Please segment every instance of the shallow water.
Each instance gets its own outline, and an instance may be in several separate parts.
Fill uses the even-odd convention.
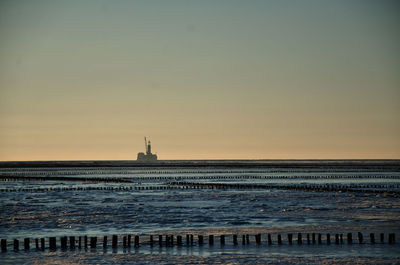
[[[302,231],[302,227],[316,227],[331,226],[342,229],[335,233],[343,233],[350,229],[367,227],[372,228],[374,232],[399,232],[400,201],[398,197],[389,194],[377,193],[291,191],[277,189],[253,190],[217,189],[135,190],[134,187],[161,186],[178,181],[225,183],[291,184],[296,185],[319,184],[367,186],[371,184],[385,185],[390,184],[392,190],[397,190],[400,183],[400,172],[389,172],[363,171],[359,168],[352,170],[330,172],[330,169],[308,172],[296,169],[279,172],[275,169],[252,168],[236,170],[228,169],[176,169],[116,168],[110,169],[55,168],[51,169],[0,169],[2,175],[35,176],[46,177],[47,181],[0,181],[1,189],[33,188],[31,192],[22,191],[0,192],[0,236],[9,240],[14,239],[87,235],[92,236],[138,234],[143,235],[181,231],[196,230],[205,233],[223,231],[234,231],[269,228],[277,230],[290,227],[294,231]],[[265,251],[265,246],[237,247],[228,244],[224,248],[217,247],[175,248],[151,249],[144,245],[138,249],[133,250],[128,254],[153,255],[190,255],[208,257],[223,255],[231,256],[245,254],[254,257],[269,257],[286,256],[310,258],[315,256],[329,258],[344,258],[356,255],[372,260],[384,257],[395,259],[400,257],[398,244],[393,245],[333,246],[274,246]],[[107,177],[129,179],[132,183],[114,183],[62,181],[51,180],[51,176],[87,176],[95,178]],[[41,258],[45,253],[35,251],[14,253],[10,252],[0,254],[2,261],[19,261],[31,263]],[[132,187],[133,190],[72,190],[76,187]],[[60,187],[71,189],[62,191],[52,190],[40,191],[35,189]],[[59,253],[50,255],[56,260],[66,255],[78,255],[78,254]],[[123,249],[116,253],[104,253],[108,256],[124,254]],[[100,257],[96,262],[101,262],[101,251],[94,252]],[[87,255],[82,251],[81,256]]]

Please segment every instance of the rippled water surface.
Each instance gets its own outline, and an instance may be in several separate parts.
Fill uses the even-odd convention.
[[[193,230],[200,231],[240,231],[240,229],[284,229],[289,228],[301,231],[306,227],[343,227],[343,234],[347,229],[371,227],[377,232],[399,231],[400,201],[398,196],[382,192],[382,188],[388,191],[397,191],[400,183],[400,172],[364,171],[360,168],[344,171],[315,170],[311,172],[295,169],[284,172],[274,169],[251,168],[236,170],[230,168],[206,169],[175,169],[127,168],[99,169],[92,168],[12,169],[3,169],[0,173],[4,175],[38,177],[43,179],[22,181],[14,179],[0,182],[2,192],[0,192],[0,238],[12,239],[37,238],[55,236],[85,235],[94,236],[133,234],[147,235],[151,234]],[[259,184],[322,185],[354,185],[381,190],[376,193],[350,192],[325,192],[272,189],[171,189],[171,184],[177,181],[183,181],[203,183]],[[207,256],[225,253],[225,255],[248,254],[255,256],[276,255],[315,255],[315,251],[298,247],[293,249],[275,248],[269,254],[257,248],[249,248],[243,252],[243,248],[234,248],[193,250],[188,253],[180,253],[176,248],[157,254]],[[350,251],[339,249],[335,251],[323,249],[318,251],[320,255],[328,257],[355,255],[379,257],[386,256],[395,257],[398,249],[397,244],[388,248],[354,248]],[[51,180],[53,176],[62,176],[66,177],[83,176],[90,178],[111,178],[129,180],[129,183],[104,183],[100,181],[85,181]],[[40,252],[24,253],[22,260],[35,261],[41,256]],[[15,254],[6,253],[0,256],[5,261],[15,259]],[[154,251],[143,247],[138,254],[150,255]],[[78,190],[89,186],[91,190]],[[153,187],[168,187],[161,190]]]

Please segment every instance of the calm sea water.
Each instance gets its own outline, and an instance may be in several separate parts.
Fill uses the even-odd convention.
[[[251,167],[235,169],[231,168],[136,168],[3,168],[0,172],[3,176],[25,176],[41,178],[40,180],[19,181],[15,180],[0,182],[0,210],[0,236],[9,240],[28,237],[32,238],[87,235],[92,236],[136,234],[144,235],[180,231],[197,230],[206,234],[210,231],[234,231],[258,229],[303,231],[312,228],[332,227],[343,230],[335,232],[344,233],[350,229],[371,229],[375,232],[399,232],[400,202],[398,196],[382,193],[292,191],[276,189],[208,189],[134,190],[140,187],[163,187],[178,181],[217,183],[276,184],[298,185],[323,184],[371,187],[378,190],[397,191],[400,184],[400,172],[383,170],[365,170],[361,167],[341,169],[321,168],[304,170],[300,168],[263,168]],[[273,253],[278,256],[303,255],[309,256],[320,255],[327,257],[342,257],[351,256],[355,254],[372,258],[385,257],[398,258],[399,249],[397,244],[391,247],[371,246],[361,248],[343,249],[323,248],[316,251],[306,247],[289,249],[275,248]],[[248,254],[261,257],[272,255],[256,247],[249,249],[226,247],[222,249],[194,249],[186,253],[173,248],[157,254],[210,256],[223,253],[227,255]],[[0,258],[4,261],[14,262],[20,260],[29,263],[40,259],[43,255],[34,251],[22,254],[8,253],[0,254]],[[83,181],[51,180],[59,176],[72,177],[128,179],[132,183],[110,183]],[[139,254],[151,254],[154,250],[142,247]],[[76,190],[89,186],[92,190]],[[18,191],[21,189],[31,189],[28,191]],[[116,190],[121,187],[128,190]]]

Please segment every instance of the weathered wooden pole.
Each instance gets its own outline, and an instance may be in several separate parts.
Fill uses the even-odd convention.
[[[245,245],[246,243],[246,236],[244,235],[242,235],[242,245]]]
[[[128,235],[127,238],[127,244],[130,249],[131,246],[131,235]]]
[[[91,237],[90,241],[90,245],[91,249],[93,249],[97,248],[97,237]]]
[[[19,251],[19,240],[18,239],[14,239],[13,245],[14,249],[13,247],[14,251]]]
[[[87,249],[88,247],[88,238],[86,234],[84,237],[84,248]]]
[[[261,234],[256,234],[255,236],[255,240],[257,245],[261,244]]]
[[[272,245],[272,241],[271,234],[268,233],[267,237],[268,243],[268,245]]]
[[[127,246],[127,237],[125,236],[123,236],[123,247],[126,248]]]
[[[1,239],[1,250],[2,252],[6,252],[7,250],[7,243],[6,239]]]
[[[307,233],[307,243],[309,246],[310,242],[310,235],[311,234]]]
[[[234,245],[238,245],[237,235],[235,233],[233,236],[233,243]]]
[[[315,233],[312,233],[312,244],[315,244],[316,242]]]
[[[371,244],[375,244],[375,237],[374,233],[370,233],[370,240]]]
[[[103,239],[103,249],[106,249],[107,247],[107,236],[104,236]]]
[[[154,243],[154,240],[153,235],[150,235],[150,247],[153,247]]]
[[[140,246],[139,237],[139,235],[135,235],[134,242],[134,247],[136,247],[136,248]]]
[[[56,237],[50,237],[49,240],[49,249],[54,251],[55,250],[57,249],[56,244]]]
[[[190,234],[190,245],[193,245],[194,241],[194,238],[193,234]]]
[[[209,245],[213,245],[214,243],[214,235],[209,235]]]
[[[281,234],[278,234],[277,238],[279,246],[280,244],[281,246],[282,242]]]
[[[352,233],[348,233],[347,236],[347,242],[348,244],[352,244]]]
[[[43,238],[41,238],[41,251],[44,251],[45,249],[45,239]]]
[[[339,243],[339,234],[335,234],[335,244],[338,245]]]
[[[225,245],[225,235],[220,235],[220,244],[221,246]]]
[[[74,236],[70,236],[69,238],[70,244],[70,249],[75,249],[75,237]]]
[[[65,235],[64,237],[60,237],[61,247],[62,251],[63,250],[67,249],[67,238]]]
[[[117,248],[118,242],[118,236],[117,235],[113,235],[112,238],[112,248]]]
[[[297,243],[300,245],[302,244],[302,234],[300,233],[298,233]]]
[[[246,233],[246,244],[250,244],[250,242],[249,238],[250,238],[248,233],[247,235]]]
[[[36,250],[39,250],[39,239],[37,238],[36,237],[35,242]]]
[[[292,234],[288,234],[287,237],[288,235],[288,244],[291,245],[292,245]]]
[[[380,240],[383,245],[384,242],[384,233],[381,233],[380,236]]]
[[[78,248],[81,249],[81,247],[82,243],[81,245],[82,241],[81,236],[79,236],[78,243]]]
[[[179,235],[177,237],[177,246],[182,246],[183,245],[182,241],[182,237],[183,236]]]
[[[328,246],[331,242],[330,237],[330,235],[328,232],[327,235],[326,239]]]
[[[322,237],[321,233],[318,233],[318,244],[322,244]]]
[[[159,247],[162,247],[162,241],[163,243],[162,239],[162,235],[159,235],[158,238]]]
[[[363,244],[363,236],[361,232],[358,232],[358,238],[359,244]]]
[[[199,246],[202,246],[204,244],[204,240],[203,235],[198,235],[198,240]]]
[[[30,239],[28,238],[24,238],[24,250],[27,251],[30,249]]]

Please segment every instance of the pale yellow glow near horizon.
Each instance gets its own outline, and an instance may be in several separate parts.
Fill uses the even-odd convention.
[[[143,136],[149,136],[159,159],[400,159],[400,71],[399,4],[395,1],[304,1],[300,2],[256,1],[249,3],[241,1],[195,1],[191,2],[163,1],[40,1],[1,1],[0,6],[0,83],[0,161],[33,160],[131,160],[144,150]]]

